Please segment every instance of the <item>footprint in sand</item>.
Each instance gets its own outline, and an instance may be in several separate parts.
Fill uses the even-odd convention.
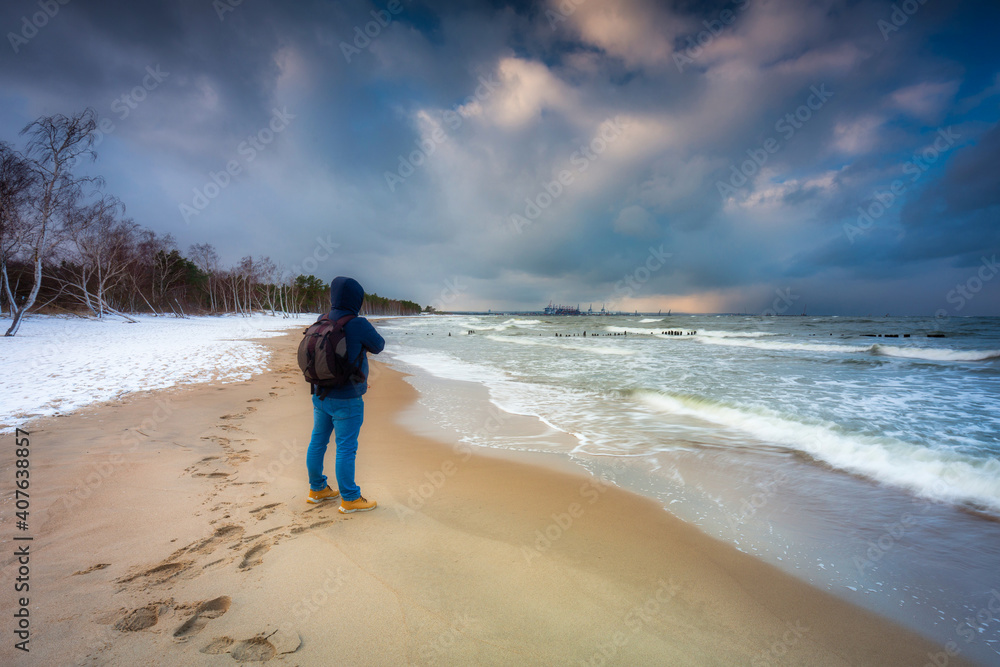
[[[218,456],[208,456],[201,459],[194,464],[185,469],[185,472],[192,472],[200,467],[204,467],[211,463],[219,458]]]
[[[268,634],[262,633],[245,640],[237,641],[227,636],[218,637],[200,650],[201,653],[217,655],[228,653],[238,662],[261,662],[268,661],[277,656],[297,651],[301,644],[301,637],[294,631],[276,630]]]
[[[263,637],[255,637],[250,639],[240,642],[231,648],[229,652],[232,657],[238,662],[261,662],[270,660],[278,653],[272,643]]]
[[[191,565],[191,561],[180,561],[178,562],[170,562],[162,564],[148,570],[117,580],[120,583],[129,583],[141,579],[149,586],[162,584],[179,575],[188,569]]]
[[[252,516],[253,514],[257,520],[262,520],[274,512],[274,508],[275,508],[281,505],[281,503],[270,503],[254,509],[249,512]]]
[[[143,630],[153,626],[157,623],[160,611],[160,603],[154,603],[144,607],[132,610],[127,612],[114,623],[114,628],[124,632],[131,632]]]
[[[267,552],[270,548],[269,544],[265,542],[260,542],[247,551],[244,555],[243,561],[240,563],[239,569],[243,570],[252,568],[261,563],[263,554]]]
[[[230,524],[217,528],[211,536],[197,543],[195,543],[187,547],[186,551],[194,553],[201,553],[206,554],[210,553],[223,543],[240,538],[244,532],[244,527]]]
[[[264,399],[257,398],[253,398],[255,399],[248,399],[246,402],[250,403],[255,402],[259,402],[263,400]]]
[[[196,608],[195,613],[174,632],[173,637],[183,641],[201,632],[209,620],[220,617],[228,611],[231,605],[231,598],[227,596],[222,596],[202,603]]]
[[[290,531],[293,534],[299,534],[309,530],[311,530],[326,526],[334,523],[334,520],[322,520],[313,523],[307,526],[300,526],[292,528]]]
[[[218,469],[222,462],[220,456],[213,455],[202,458],[194,464],[184,470],[193,477],[204,477],[220,479],[229,476],[234,473]],[[230,459],[232,455],[232,449],[229,445],[229,440],[224,438],[219,438],[218,443],[227,454],[226,463],[231,463]]]
[[[234,640],[228,637],[218,637],[200,650],[201,653],[214,655],[228,653],[230,648],[234,644]]]
[[[94,571],[101,570],[106,568],[110,566],[110,564],[104,563],[101,563],[93,565],[85,570],[78,571],[73,573],[73,576],[80,575],[88,574]]]
[[[250,450],[244,449],[229,455],[226,460],[230,464],[235,466],[247,462],[251,460]]]

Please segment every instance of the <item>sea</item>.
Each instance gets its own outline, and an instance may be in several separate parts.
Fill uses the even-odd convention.
[[[714,315],[555,316],[454,314],[380,321],[388,358],[420,392],[418,421],[433,424],[434,435],[472,446],[555,454],[611,483],[656,500],[667,511],[708,534],[846,600],[882,614],[981,664],[1000,665],[1000,317],[845,317]],[[528,419],[538,428],[506,428],[504,422]]]

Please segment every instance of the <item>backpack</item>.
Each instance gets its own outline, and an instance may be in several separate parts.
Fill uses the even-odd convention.
[[[297,362],[307,382],[322,388],[339,387],[364,382],[366,378],[361,369],[361,364],[364,354],[364,348],[352,363],[347,358],[347,344],[345,326],[356,315],[347,315],[333,322],[328,315],[324,315],[306,330],[297,350]]]

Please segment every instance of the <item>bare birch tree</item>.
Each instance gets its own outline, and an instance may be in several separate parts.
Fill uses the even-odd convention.
[[[25,216],[31,194],[38,181],[27,160],[6,143],[0,142],[0,305],[7,303],[13,316],[15,300],[15,290],[10,283],[8,265],[22,243],[25,229]],[[0,307],[0,314],[4,310]]]
[[[12,323],[5,336],[15,336],[25,314],[34,306],[42,281],[43,262],[52,249],[57,230],[67,209],[79,195],[85,183],[99,183],[100,179],[74,176],[72,170],[78,159],[96,157],[92,150],[97,124],[95,111],[89,108],[71,117],[60,114],[40,118],[24,128],[20,134],[29,136],[26,155],[39,181],[40,192],[26,221],[23,246],[27,249],[33,270],[33,280],[29,293],[21,304],[12,304]]]
[[[216,295],[220,280],[220,257],[212,245],[206,243],[192,245],[189,250],[190,257],[197,268],[206,275],[207,283],[206,287],[209,298],[209,308],[211,313],[217,312],[219,308],[219,303]]]
[[[89,206],[78,207],[67,216],[66,230],[67,246],[72,253],[69,265],[70,282],[81,302],[99,319],[107,312],[132,320],[109,302],[111,292],[125,281],[126,273],[133,263],[135,252],[138,225],[130,219],[121,218],[124,207],[115,197],[105,196]]]

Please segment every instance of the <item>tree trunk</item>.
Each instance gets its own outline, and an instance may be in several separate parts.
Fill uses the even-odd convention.
[[[27,298],[23,304],[19,308],[12,302],[12,316],[13,320],[11,325],[5,334],[5,338],[16,335],[22,321],[23,317],[34,304],[41,286],[42,272],[42,262],[40,253],[36,252],[34,259],[34,282]]]
[[[2,284],[3,295],[4,299],[9,305],[11,316],[13,316],[14,310],[14,295],[9,283],[9,277],[6,262],[4,261],[0,267],[0,281]],[[0,310],[0,316],[2,316],[2,310]]]
[[[107,310],[110,313],[121,317],[125,319],[130,323],[137,323],[137,320],[133,319],[128,315],[113,308],[105,302],[102,302],[102,308]]]

